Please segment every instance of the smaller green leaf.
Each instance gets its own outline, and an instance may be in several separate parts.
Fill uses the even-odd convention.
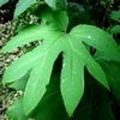
[[[120,69],[120,63],[114,62],[110,61],[112,62],[104,61],[103,61],[99,59],[98,61],[101,65],[105,71],[108,78],[109,84],[111,88],[111,90],[116,97],[119,103],[120,99],[120,88],[119,90],[120,82],[120,73],[119,75]]]
[[[110,14],[111,19],[116,21],[119,22],[120,22],[120,10],[116,11],[114,11],[116,10],[112,11],[111,16]]]
[[[10,120],[28,120],[27,116],[25,116],[23,106],[23,98],[19,98],[19,100],[18,100],[14,103],[13,104],[13,105],[9,107],[7,111],[7,115],[9,116]]]
[[[9,1],[10,0],[0,0],[0,6],[1,6]]]
[[[69,22],[67,14],[65,11],[55,11],[49,8],[47,9],[45,9],[40,16],[41,19],[48,24],[54,24],[56,28],[62,30],[62,31],[66,31],[67,27]]]
[[[65,9],[67,4],[67,1],[65,0],[45,0],[46,3],[52,8],[56,10],[57,9]]]
[[[27,9],[32,5],[37,2],[35,1],[37,0],[19,0],[19,2],[17,4],[15,11],[14,17],[17,17]]]
[[[113,26],[110,30],[111,33],[114,34],[119,34],[120,32],[120,25],[117,25]]]

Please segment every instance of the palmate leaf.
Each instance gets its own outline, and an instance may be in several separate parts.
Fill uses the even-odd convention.
[[[12,39],[2,50],[3,52],[10,51],[19,46],[23,45],[22,41],[25,41],[24,44],[29,42],[31,37],[32,40],[37,39],[43,40],[42,44],[33,50],[27,53],[17,60],[7,68],[3,77],[3,84],[13,83],[17,81],[22,79],[26,74],[30,74],[28,81],[26,85],[24,97],[24,109],[26,115],[30,114],[39,103],[45,93],[46,87],[49,83],[50,78],[53,66],[55,61],[61,52],[63,56],[63,65],[61,75],[61,82],[60,84],[62,97],[64,102],[65,107],[70,117],[76,108],[83,94],[84,90],[84,67],[86,67],[92,76],[105,87],[109,90],[109,85],[105,74],[100,65],[96,61],[90,54],[85,44],[84,43],[95,48],[99,51],[104,55],[109,57],[110,59],[119,61],[120,52],[116,44],[113,39],[109,34],[98,28],[90,25],[80,25],[74,28],[70,33],[66,33],[65,28],[59,28],[60,24],[58,27],[54,20],[54,22],[50,24],[41,25],[37,27],[32,27],[36,31],[34,36],[32,28],[27,28],[25,32],[19,34]],[[65,17],[63,17],[63,21],[67,21],[66,14],[63,13]],[[119,56],[114,58],[110,57],[110,52],[114,57],[114,54]],[[66,22],[65,26],[69,23]],[[58,20],[60,19],[58,16]],[[20,37],[21,41],[19,41]],[[16,43],[18,42],[18,46]],[[40,27],[40,32],[39,30]],[[43,33],[42,31],[43,28]]]
[[[42,20],[48,24],[53,24],[54,23],[57,27],[55,28],[60,29],[62,29],[60,30],[66,31],[68,24],[69,20],[68,19],[67,13],[62,11],[54,11],[48,8],[49,9],[45,9],[44,12],[43,11],[41,15],[39,15]],[[51,13],[51,14],[48,13],[52,12]]]

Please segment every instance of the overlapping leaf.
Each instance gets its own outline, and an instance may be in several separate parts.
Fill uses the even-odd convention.
[[[28,8],[35,3],[36,3],[36,0],[19,0],[19,2],[17,4],[14,16],[17,17],[22,13]]]
[[[31,28],[26,29],[25,32],[22,32],[13,38],[3,49],[3,51],[10,51],[19,46],[29,42],[32,40],[37,39],[43,40],[42,46],[39,46],[32,51],[24,55],[19,59],[14,62],[11,66],[9,66],[4,75],[3,80],[4,83],[8,83],[15,82],[22,79],[26,74],[30,74],[25,90],[24,99],[24,106],[25,114],[30,114],[39,103],[46,91],[46,87],[49,83],[50,78],[53,66],[55,61],[60,53],[62,52],[63,56],[63,65],[61,75],[61,82],[60,84],[61,88],[61,92],[64,104],[70,117],[76,108],[83,94],[84,90],[84,67],[86,66],[91,75],[103,85],[109,89],[109,85],[105,74],[100,65],[96,61],[90,54],[84,43],[89,44],[87,45],[92,46],[103,54],[109,57],[110,59],[119,61],[120,55],[119,49],[118,49],[116,44],[111,36],[102,30],[96,27],[89,25],[81,25],[74,28],[70,33],[66,33],[64,28],[62,29],[57,28],[56,24],[54,22],[53,24],[43,25]],[[68,21],[64,19],[68,17],[63,17],[63,21]],[[18,45],[15,43],[21,39]],[[36,31],[34,36],[33,31]],[[54,18],[56,16],[53,16],[53,20]],[[66,23],[65,27],[68,24]],[[111,58],[110,54],[112,55]],[[112,58],[114,56],[115,58]],[[11,46],[12,43],[12,48]]]
[[[104,61],[103,61],[99,59],[98,61],[101,65],[105,71],[107,75],[109,83],[110,83],[110,88],[111,86],[112,91],[116,98],[117,98],[118,102],[120,101],[120,88],[119,90],[120,82],[120,73],[119,75],[120,69],[120,63],[118,62],[114,62],[110,61],[112,62]]]
[[[114,115],[112,110],[111,99],[110,100],[108,94],[107,90],[96,81],[94,81],[92,77],[90,75],[86,74],[87,75],[86,80],[85,82],[87,87],[85,87],[85,91],[81,101],[79,105],[76,110],[72,119],[75,120],[98,120],[96,119],[103,120],[115,120]]]
[[[56,9],[65,9],[67,4],[67,1],[65,0],[45,0],[45,1],[51,8]]]
[[[113,10],[110,15],[111,19],[116,21],[119,22],[120,22],[120,10],[117,11]]]
[[[30,7],[38,1],[36,0],[24,0],[26,1],[22,0],[19,0],[19,2],[17,4],[15,11],[14,17],[18,17],[19,15],[25,11]],[[65,0],[45,0],[46,4],[47,4],[54,9],[65,9],[67,5],[67,1]],[[5,1],[1,0],[0,3],[3,4],[6,2],[7,2],[7,0],[3,0]]]
[[[120,25],[116,25],[112,27],[111,26],[110,32],[113,34],[119,34],[120,32]]]

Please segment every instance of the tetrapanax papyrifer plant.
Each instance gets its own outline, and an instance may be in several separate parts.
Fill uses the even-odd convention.
[[[46,7],[39,16],[41,19],[41,24],[28,26],[22,30],[15,36],[9,41],[5,47],[3,47],[2,52],[9,52],[14,51],[18,47],[20,47],[26,44],[37,40],[41,41],[41,44],[32,50],[22,56],[17,60],[14,61],[6,70],[3,77],[3,84],[7,84],[11,87],[17,90],[24,90],[24,95],[8,110],[8,114],[11,118],[16,119],[20,113],[20,120],[27,120],[29,116],[33,117],[37,120],[42,120],[42,114],[49,115],[53,112],[49,119],[56,119],[53,117],[54,111],[56,114],[56,108],[54,104],[50,106],[50,110],[44,111],[44,106],[51,105],[48,103],[43,101],[47,100],[52,103],[52,99],[58,100],[56,103],[59,110],[59,104],[59,100],[63,101],[64,105],[69,117],[72,117],[74,112],[81,100],[84,93],[85,84],[84,79],[85,81],[85,72],[86,68],[89,73],[95,80],[106,88],[106,90],[111,91],[112,84],[109,82],[106,70],[109,67],[103,68],[104,61],[113,61],[120,62],[120,50],[112,36],[98,27],[91,25],[82,24],[76,26],[70,30],[68,30],[69,20],[68,16],[66,11],[56,11]],[[60,76],[55,79],[53,75],[57,76],[54,72],[53,68],[57,59],[62,54],[62,66]],[[54,81],[60,78],[60,90],[58,85],[56,89],[49,91],[50,80],[56,82]],[[90,51],[91,46],[97,52],[93,55]],[[59,97],[61,95],[62,98],[56,97],[57,93],[59,93]],[[51,4],[55,7],[56,4],[51,3],[47,5],[51,5]],[[45,104],[42,106],[42,102]]]

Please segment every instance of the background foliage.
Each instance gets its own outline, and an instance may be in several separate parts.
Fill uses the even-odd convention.
[[[57,119],[70,120],[92,120],[96,119],[103,120],[115,120],[119,119],[119,108],[120,94],[119,90],[120,78],[119,74],[120,66],[120,51],[119,47],[120,19],[119,1],[103,0],[99,1],[91,0],[78,1],[54,0],[36,0],[32,1],[28,0],[24,2],[21,0],[1,1],[0,2],[1,6],[0,13],[1,19],[0,18],[1,28],[6,29],[0,31],[2,47],[1,52],[2,70],[1,74],[3,87],[5,85],[10,88],[7,92],[7,97],[11,92],[13,92],[15,99],[10,100],[13,104],[9,103],[1,112],[2,114],[7,107],[7,115],[9,119],[18,120],[27,120],[30,118],[37,120],[53,120]],[[7,29],[12,29],[12,34],[9,32],[5,33],[8,22],[11,26]],[[12,16],[6,17],[9,13]],[[4,37],[4,35],[8,35],[8,37]],[[14,91],[18,91],[15,95]],[[9,58],[12,54],[12,59]],[[6,63],[7,59],[10,61]],[[13,60],[14,62],[10,64]],[[5,70],[6,65],[7,69]]]

